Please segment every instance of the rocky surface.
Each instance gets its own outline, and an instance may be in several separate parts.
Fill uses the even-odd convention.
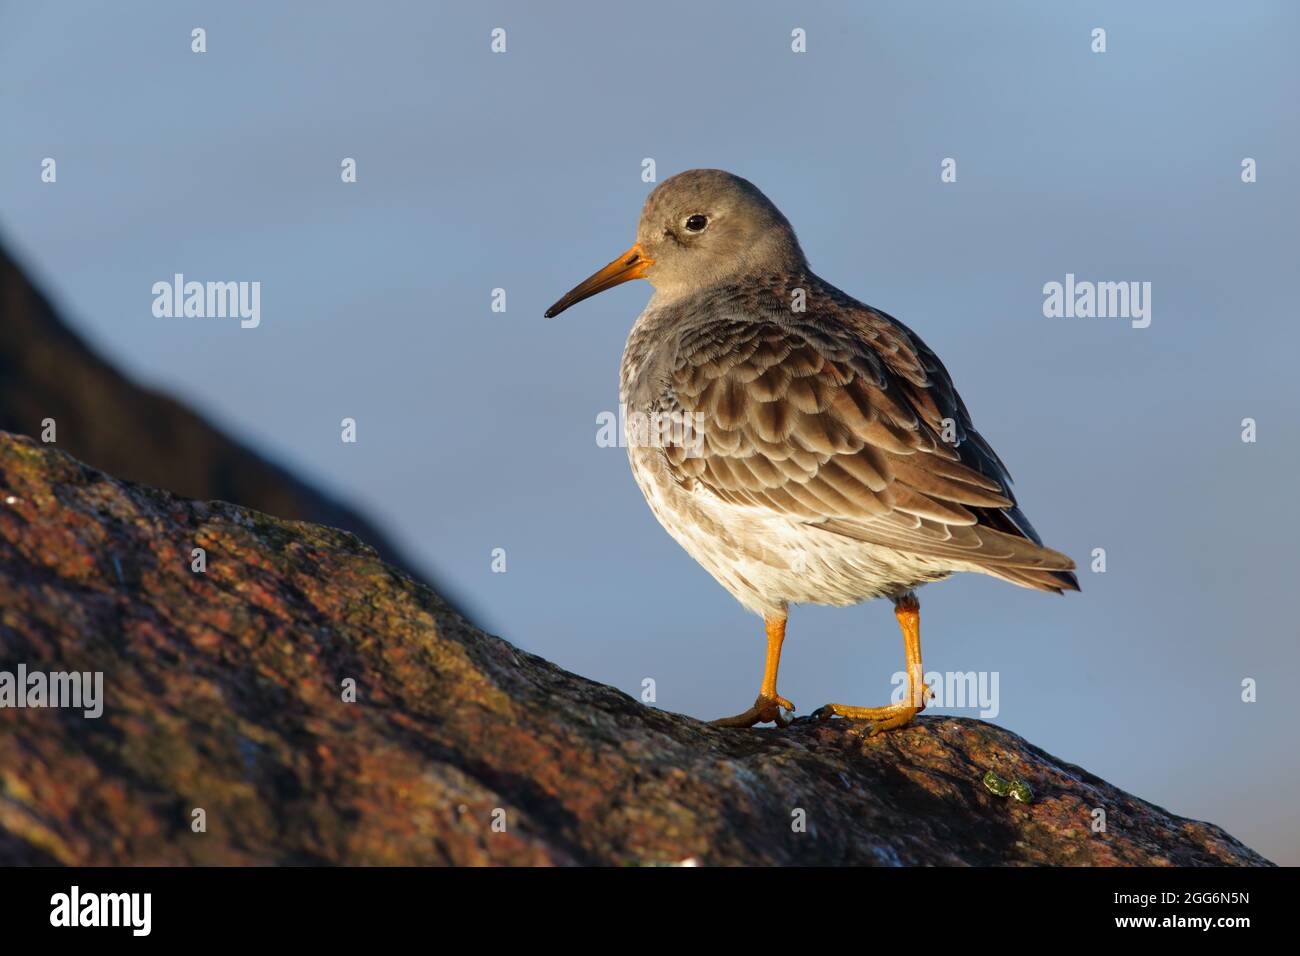
[[[612,688],[583,679],[475,629],[432,592],[391,567],[350,534],[218,503],[195,502],[108,477],[47,446],[0,433],[0,669],[102,671],[105,705],[98,720],[69,709],[0,709],[0,864],[674,864],[1041,864],[1260,865],[1268,862],[1213,825],[1178,818],[1028,744],[1005,730],[973,720],[926,717],[907,729],[872,737],[848,722],[802,723],[786,729],[722,730],[647,706]],[[1029,784],[1035,799],[1020,803],[997,781]],[[1094,808],[1106,810],[1106,833],[1091,831]],[[206,572],[190,569],[195,547],[206,549]],[[195,809],[204,810],[206,831],[194,832]],[[344,700],[347,680],[356,681],[356,702]]]
[[[312,521],[352,531],[374,546],[387,561],[422,576],[370,521],[236,442],[176,400],[137,385],[108,365],[75,334],[12,258],[0,246],[0,430],[41,437],[46,418],[56,422],[58,446],[84,461],[119,477],[168,490],[191,499],[230,501],[284,518]]]

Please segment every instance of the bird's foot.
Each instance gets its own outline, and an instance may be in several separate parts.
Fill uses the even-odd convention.
[[[867,735],[873,736],[881,732],[900,728],[910,723],[917,714],[924,710],[924,704],[916,705],[907,701],[880,707],[859,707],[833,703],[825,705],[813,712],[812,717],[822,721],[829,720],[833,715],[852,720],[864,720],[872,722]]]
[[[766,696],[760,695],[752,707],[740,714],[711,721],[712,726],[731,728],[747,728],[759,723],[772,722],[781,727],[789,726],[791,718],[782,711],[794,712],[795,707],[790,701],[780,696]]]

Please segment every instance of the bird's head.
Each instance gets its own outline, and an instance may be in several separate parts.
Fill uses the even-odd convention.
[[[684,172],[665,180],[649,195],[642,210],[635,245],[574,288],[544,313],[552,318],[575,303],[621,283],[638,278],[646,278],[660,295],[670,298],[713,287],[733,277],[765,271],[791,271],[804,267],[805,261],[792,227],[778,209],[751,182],[721,170],[701,169]]]

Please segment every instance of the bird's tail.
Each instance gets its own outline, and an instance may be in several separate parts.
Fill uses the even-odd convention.
[[[1075,573],[1071,571],[1047,570],[1018,567],[1002,567],[987,564],[983,569],[986,573],[1023,587],[1060,594],[1067,590],[1080,591],[1079,581]]]

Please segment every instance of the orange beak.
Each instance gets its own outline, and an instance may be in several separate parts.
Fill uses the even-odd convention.
[[[645,255],[638,244],[634,244],[631,248],[568,292],[544,313],[546,318],[551,318],[556,316],[578,302],[619,284],[642,277],[647,269],[655,262]]]

